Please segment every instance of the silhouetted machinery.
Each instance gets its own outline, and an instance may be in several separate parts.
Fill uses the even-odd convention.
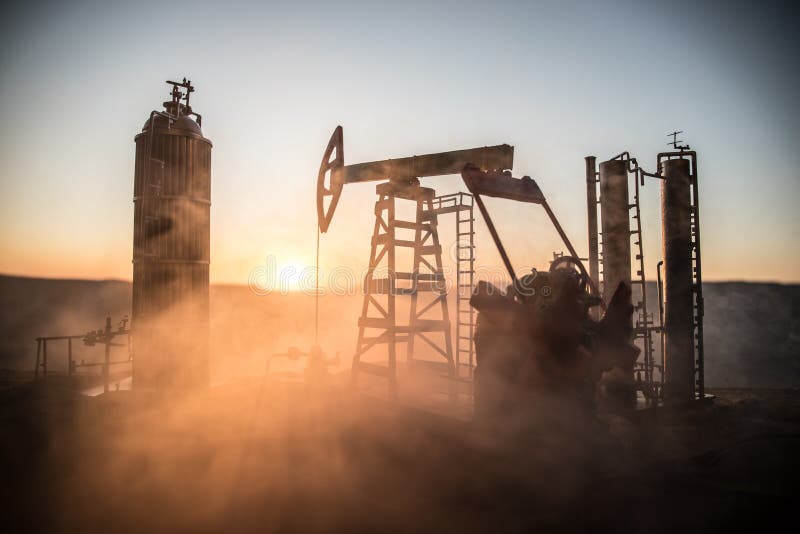
[[[481,284],[471,302],[480,312],[475,340],[477,349],[476,398],[484,406],[495,405],[489,390],[509,392],[522,387],[567,385],[587,398],[599,373],[611,367],[600,360],[623,361],[631,368],[637,352],[629,341],[630,310],[624,304],[631,287],[622,283],[615,305],[598,324],[591,322],[587,314],[591,306],[604,305],[590,277],[535,181],[528,177],[515,178],[509,173],[513,163],[513,147],[502,145],[345,166],[343,159],[343,135],[341,127],[336,128],[323,157],[318,177],[317,204],[320,231],[327,231],[344,184],[388,180],[377,187],[376,219],[369,267],[364,284],[365,294],[352,373],[354,383],[361,371],[388,377],[391,397],[396,395],[396,342],[408,342],[408,362],[412,362],[415,337],[425,341],[445,357],[448,374],[454,378],[449,319],[437,228],[437,211],[433,206],[434,190],[420,186],[418,178],[460,173],[485,220],[512,282],[508,292]],[[542,205],[571,255],[561,260],[553,273],[524,277],[519,281],[484,203],[482,195]],[[414,262],[410,273],[395,270],[395,248],[406,246],[414,249]],[[409,221],[395,219],[394,203],[398,198],[417,202],[416,220]],[[398,325],[394,297],[398,295],[412,296],[410,323]],[[388,343],[388,366],[364,362],[361,357],[376,345]],[[440,314],[434,319],[422,318],[416,300],[422,291],[434,292],[434,300],[421,308],[423,313],[437,307]],[[375,274],[381,259],[388,259],[387,278],[377,278]],[[540,366],[539,379],[520,383],[520,377]],[[430,331],[445,334],[440,348],[428,338]],[[578,358],[579,346],[585,352],[583,368],[570,372]],[[397,238],[400,229],[414,232],[412,239]],[[385,306],[377,301],[377,295],[389,296]],[[368,335],[367,329],[378,329],[378,335]],[[538,288],[544,278],[552,280]],[[408,281],[410,285],[400,286],[399,281]]]
[[[600,379],[617,368],[632,372],[639,350],[632,344],[631,326],[630,284],[620,281],[606,303],[556,218],[538,185],[530,177],[514,178],[508,172],[484,171],[468,165],[462,172],[462,178],[476,200],[512,282],[505,291],[480,281],[471,302],[480,311],[476,335],[477,363],[474,388],[476,418],[491,417],[500,413],[512,413],[542,394],[567,395],[581,400],[587,409],[593,408]],[[541,205],[570,253],[555,260],[547,272],[534,271],[518,279],[490,216],[482,200],[482,195]],[[604,385],[604,398],[614,404],[630,404],[636,393],[623,381],[606,378]],[[602,318],[594,321],[590,313],[593,307],[606,308]]]
[[[419,178],[458,174],[470,163],[486,169],[509,169],[513,163],[513,146],[502,145],[349,165],[344,164],[343,131],[340,125],[335,130],[324,153],[318,176],[317,201],[319,228],[322,233],[327,231],[344,185],[378,181],[374,226],[369,264],[364,283],[364,296],[356,350],[353,360],[351,377],[354,386],[362,372],[387,378],[390,398],[397,395],[397,344],[406,342],[408,365],[425,365],[442,371],[452,379],[457,378],[445,281],[442,265],[442,250],[438,232],[438,216],[447,213],[472,213],[472,206],[464,203],[467,194],[436,197],[433,189],[420,186]],[[405,220],[397,215],[397,202],[411,202],[416,210],[413,220]],[[386,346],[387,366],[366,361],[366,357]],[[404,321],[399,317],[397,297],[407,297],[408,320]],[[458,268],[471,278],[473,259],[471,245],[467,245],[466,266]],[[439,361],[415,358],[420,345],[431,350]],[[459,309],[459,328],[473,312]],[[401,268],[402,251],[410,252],[411,264]],[[455,380],[451,380],[451,395],[456,396]],[[472,233],[472,217],[465,222]],[[459,345],[465,336],[458,335]],[[456,357],[461,349],[456,346]]]
[[[136,389],[169,389],[201,386],[208,383],[208,352],[210,229],[210,170],[211,142],[202,135],[200,115],[194,112],[189,103],[194,87],[185,79],[181,82],[166,82],[172,86],[171,100],[164,102],[164,111],[153,111],[136,138],[136,161],[134,191],[134,220],[132,334],[134,362],[133,383]]]
[[[636,319],[631,325],[634,339],[642,346],[642,356],[633,369],[626,371],[626,380],[650,401],[686,402],[704,398],[703,309],[697,154],[677,139],[678,132],[673,132],[672,151],[659,153],[656,158],[657,168],[655,173],[646,172],[627,151],[599,164],[598,174],[594,157],[586,157],[587,200],[589,227],[589,261],[591,277],[607,297],[620,281],[634,285]],[[661,186],[661,215],[663,258],[658,264],[658,325],[648,310],[648,297],[639,196],[646,177],[659,179]],[[634,188],[633,197],[629,194],[629,179],[632,175]],[[657,352],[653,340],[656,335],[662,339]],[[601,228],[598,232],[598,203],[600,207]],[[663,284],[661,278],[661,265],[665,270]],[[632,262],[636,275],[632,277]]]
[[[419,178],[459,173],[486,223],[512,283],[504,290],[480,281],[470,302],[479,312],[475,341],[477,353],[474,387],[477,414],[508,410],[531,395],[543,392],[566,393],[592,406],[599,397],[607,406],[634,407],[639,392],[651,403],[663,399],[685,401],[702,394],[702,290],[700,273],[698,199],[695,153],[673,143],[677,151],[658,154],[658,174],[644,172],[626,152],[601,164],[598,180],[594,158],[586,158],[589,218],[589,271],[585,268],[538,185],[529,177],[512,177],[513,147],[504,145],[344,166],[342,128],[337,126],[325,152],[318,176],[317,204],[320,231],[327,231],[344,184],[387,180],[377,186],[376,220],[352,376],[354,383],[360,371],[388,377],[391,397],[396,395],[396,342],[408,341],[408,360],[412,362],[415,337],[425,341],[445,357],[448,374],[455,379],[447,304],[433,191],[419,185]],[[482,197],[488,196],[542,206],[570,254],[555,260],[547,272],[534,271],[518,279]],[[659,303],[661,325],[656,326],[647,310],[639,194],[645,175],[662,179],[662,212],[666,281]],[[412,296],[410,323],[401,326],[396,322],[395,294]],[[416,221],[400,221],[395,217],[395,199],[417,201]],[[395,268],[395,248],[405,246],[414,249],[412,270],[399,273]],[[388,344],[388,367],[362,361],[364,353],[382,343]],[[422,318],[417,305],[418,293],[432,290],[436,298],[422,312],[438,307],[440,315],[434,319]],[[663,335],[661,365],[655,364],[652,338],[655,332]],[[382,259],[387,259],[387,278],[377,278],[375,272]],[[634,202],[629,202],[628,174],[635,174]],[[434,344],[427,336],[433,331],[445,334],[441,346]],[[632,250],[636,246],[637,277],[631,278]],[[397,232],[403,229],[414,231],[413,239],[398,238]],[[380,293],[390,297],[384,307],[376,298]],[[638,284],[637,303],[633,305],[634,285]],[[597,203],[603,230],[598,232]],[[368,329],[378,329],[378,335],[367,335]],[[636,226],[631,230],[631,209]],[[397,282],[410,281],[410,285],[402,287]],[[643,350],[634,343],[642,339]]]

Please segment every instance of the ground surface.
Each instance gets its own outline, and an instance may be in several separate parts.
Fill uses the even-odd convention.
[[[35,384],[31,382],[36,336],[82,333],[102,326],[106,315],[118,318],[130,309],[130,285],[123,282],[85,282],[0,277],[0,512],[4,531],[87,532],[333,532],[525,532],[530,531],[699,532],[778,531],[799,506],[800,405],[800,379],[800,287],[771,284],[706,284],[706,379],[717,399],[680,414],[666,410],[622,416],[587,417],[562,399],[538,399],[529,409],[498,417],[493,427],[472,423],[468,401],[449,409],[442,385],[402,375],[401,406],[383,402],[384,385],[363,381],[356,396],[335,379],[325,390],[310,390],[302,384],[302,362],[274,362],[267,382],[262,377],[268,356],[313,339],[313,299],[298,294],[257,296],[243,287],[212,286],[212,389],[169,400],[122,390],[90,399],[79,394],[92,378],[83,375],[81,388],[65,382],[66,352],[53,345],[49,354],[54,375]],[[354,345],[360,297],[355,295],[321,300],[321,344],[329,356],[342,352],[340,373],[346,372]],[[101,358],[78,345],[76,360]]]
[[[348,393],[334,386],[318,392],[297,384],[256,380],[233,383],[180,399],[165,400],[126,391],[90,398],[78,396],[60,379],[34,385],[6,374],[0,389],[0,467],[5,474],[1,498],[5,524],[14,532],[35,531],[72,532],[333,531],[467,532],[574,531],[663,532],[768,531],[773,530],[800,505],[795,489],[800,481],[796,451],[800,445],[800,393],[796,390],[717,390],[717,401],[679,414],[666,411],[597,420],[574,413],[567,404],[543,400],[532,418],[513,417],[490,429],[461,420]]]

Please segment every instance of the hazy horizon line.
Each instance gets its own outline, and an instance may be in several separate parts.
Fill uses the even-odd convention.
[[[110,278],[84,278],[74,277],[62,278],[56,277],[34,276],[22,274],[4,273],[0,273],[0,277],[9,278],[16,278],[32,280],[69,282],[93,282],[97,283],[114,282],[132,284],[132,279]],[[752,279],[705,279],[702,283],[717,284],[734,284],[738,283],[791,286],[795,286],[800,285],[800,280],[796,281],[783,281]],[[211,281],[209,286],[222,286],[241,287],[245,289],[250,289],[248,282]],[[305,289],[299,288],[291,288],[285,290],[285,292],[303,294]],[[267,294],[281,294],[281,291],[272,291]],[[647,283],[656,283],[656,279],[648,279]]]

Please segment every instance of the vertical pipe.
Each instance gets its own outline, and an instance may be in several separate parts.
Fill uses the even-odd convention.
[[[416,200],[416,207],[415,222],[413,255],[412,264],[412,287],[411,300],[409,308],[409,325],[412,327],[407,336],[407,345],[406,362],[409,367],[413,364],[415,344],[415,329],[417,317],[417,307],[419,295],[419,270],[421,259],[422,235],[422,225],[424,221],[423,204],[424,200],[420,198]],[[433,211],[429,211],[428,215],[433,215]]]
[[[395,211],[396,199],[392,193],[388,197],[387,222],[387,241],[388,279],[389,287],[387,307],[388,319],[389,327],[391,331],[389,335],[388,354],[389,380],[389,396],[391,400],[397,400],[396,359],[396,344],[397,344],[395,295],[396,293],[396,258],[395,253],[396,249],[395,242],[396,233],[395,222]]]
[[[593,155],[585,157],[586,169],[587,209],[588,220],[589,274],[591,279],[597,288],[600,288],[599,273],[599,250],[598,237],[597,214],[597,184],[596,159]],[[592,309],[593,318],[598,319],[599,310],[596,308]]]
[[[703,329],[704,301],[702,289],[702,283],[700,221],[698,166],[696,153],[692,153],[691,158],[692,205],[694,218],[693,222],[694,272],[696,345],[697,379],[697,394],[702,400],[705,396],[704,363],[704,336]]]
[[[665,317],[664,321],[666,372],[665,397],[669,400],[681,402],[693,400],[695,392],[694,332],[691,221],[691,194],[690,163],[688,159],[678,158],[663,161],[661,190],[662,212],[662,239],[664,262],[664,283]]]
[[[34,373],[34,380],[38,379],[40,363],[40,359],[42,346],[42,341],[41,337],[36,339],[37,343],[36,362]]]
[[[47,339],[43,339],[43,358],[42,362],[43,376],[45,379],[47,376],[47,368],[48,364],[47,357]]]
[[[72,347],[72,339],[68,338],[68,372],[68,376],[71,376],[73,372],[73,368]]]
[[[606,302],[610,301],[620,282],[630,285],[631,281],[631,260],[628,176],[626,160],[611,160],[600,163],[600,194],[602,241],[603,296]]]
[[[473,261],[470,261],[469,289],[470,296],[475,286],[474,276],[475,266],[475,248],[474,237],[475,239],[474,223],[475,219],[474,214],[474,202],[470,202],[469,207],[469,258]],[[475,324],[474,309],[468,302],[469,314],[469,321],[470,325],[469,330],[469,378],[474,379],[474,355],[475,351],[474,346]]]
[[[103,377],[104,389],[104,393],[108,393],[109,389],[110,361],[110,350],[112,337],[111,332],[111,322],[110,317],[107,317],[104,333],[105,348],[104,355]]]
[[[110,341],[105,342],[105,353],[104,360],[103,373],[104,393],[108,393],[109,389],[110,363]]]
[[[659,307],[659,328],[660,348],[661,382],[664,383],[665,361],[665,351],[664,332],[663,328],[664,322],[664,289],[662,275],[663,259],[657,263],[657,284]]]

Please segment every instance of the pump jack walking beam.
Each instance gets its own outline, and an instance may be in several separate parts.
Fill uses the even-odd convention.
[[[341,126],[337,126],[324,153],[318,174],[317,191],[317,205],[319,228],[322,233],[327,231],[345,184],[372,182],[389,180],[399,185],[410,185],[417,178],[459,174],[467,164],[473,164],[482,169],[497,170],[512,169],[514,148],[506,144],[488,147],[476,148],[347,165],[344,164],[343,144],[343,130]]]
[[[582,275],[586,277],[593,293],[599,296],[599,291],[580,260],[576,252],[535,181],[529,177],[513,178],[507,170],[513,168],[514,148],[507,144],[348,165],[344,165],[343,132],[342,126],[337,126],[330,139],[320,165],[317,184],[317,207],[319,231],[325,233],[328,229],[345,184],[361,183],[388,180],[397,188],[418,185],[418,178],[460,173],[468,189],[473,194],[507,270],[513,282],[517,281],[513,268],[491,218],[480,195],[482,195],[542,205],[570,254],[575,260]]]
[[[517,279],[512,265],[482,198],[482,195],[541,205],[544,209],[582,274],[590,286],[592,293],[599,296],[598,289],[586,270],[578,255],[545,198],[543,193],[534,180],[527,176],[520,179],[512,177],[509,172],[485,171],[474,165],[468,164],[461,171],[462,178],[469,191],[473,195],[499,253],[515,287],[517,287]],[[605,303],[600,304],[605,308]]]

